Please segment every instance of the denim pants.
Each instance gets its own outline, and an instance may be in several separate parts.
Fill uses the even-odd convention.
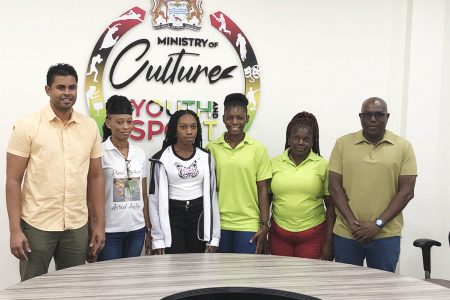
[[[377,239],[366,243],[362,243],[355,240],[342,237],[335,235],[334,238],[335,261],[338,262],[362,266],[365,258],[368,267],[391,272],[395,272],[396,266],[399,258],[400,250],[400,237],[398,236]]]
[[[145,227],[137,230],[126,232],[105,233],[106,238],[104,247],[98,256],[98,261],[103,261],[122,258],[140,256],[142,251],[145,238]]]
[[[254,254],[256,251],[256,240],[250,243],[250,239],[253,237],[256,232],[237,231],[227,230],[221,229],[221,237],[218,252],[221,253],[243,253]]]
[[[165,253],[169,254],[190,253],[201,253],[205,251],[206,246],[206,242],[199,239],[199,235],[203,236],[203,219],[201,218],[203,210],[203,197],[201,197],[196,199],[187,201],[183,200],[169,200],[169,215],[172,239],[172,243],[170,248],[166,248]]]

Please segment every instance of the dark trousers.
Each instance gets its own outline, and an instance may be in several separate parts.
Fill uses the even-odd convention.
[[[78,229],[59,231],[46,231],[35,228],[22,220],[21,223],[22,230],[27,238],[32,252],[28,253],[28,261],[20,261],[20,270],[21,280],[24,281],[37,276],[47,274],[50,261],[54,258],[56,271],[66,268],[75,266],[85,264],[87,255],[88,243],[88,226],[87,224]]]
[[[203,236],[203,220],[200,220],[203,209],[203,197],[187,201],[173,200],[169,200],[169,216],[171,229],[172,241],[172,246],[164,251],[168,254],[189,253],[201,253],[205,251],[206,243],[198,239],[198,232]]]

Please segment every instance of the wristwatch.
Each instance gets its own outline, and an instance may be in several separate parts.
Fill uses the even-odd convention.
[[[271,222],[269,219],[268,221],[264,221],[266,222],[262,221],[260,222],[260,226],[267,226],[269,229],[271,226]]]
[[[384,224],[383,220],[379,218],[378,217],[375,221],[375,225],[381,229],[382,227],[383,229]]]

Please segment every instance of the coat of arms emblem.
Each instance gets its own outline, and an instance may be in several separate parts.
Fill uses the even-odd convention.
[[[199,30],[203,14],[202,5],[202,0],[152,0],[153,5],[151,11],[153,28],[158,29],[166,28],[175,29],[182,29],[186,28],[194,30]]]

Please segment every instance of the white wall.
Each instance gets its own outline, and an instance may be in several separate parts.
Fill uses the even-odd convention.
[[[400,274],[422,278],[420,251],[412,246],[412,240],[420,236],[428,236],[444,241],[450,228],[449,205],[447,201],[449,176],[446,171],[449,164],[447,132],[450,124],[448,117],[450,88],[446,83],[450,77],[450,0],[398,0],[364,0],[318,1],[292,0],[277,2],[251,0],[243,1],[204,0],[205,15],[220,10],[230,16],[244,31],[253,46],[261,69],[261,105],[249,134],[265,143],[272,157],[282,151],[286,126],[293,114],[303,110],[313,112],[318,118],[321,131],[321,151],[328,158],[335,140],[340,135],[359,129],[358,113],[362,99],[372,96],[379,96],[387,100],[391,116],[388,127],[410,139],[416,152],[420,175],[417,181],[416,196],[405,211],[405,225],[400,264]],[[150,9],[150,1],[110,1],[105,0],[91,1],[42,0],[40,1],[1,1],[0,35],[2,39],[0,50],[0,98],[2,102],[1,119],[3,131],[0,141],[0,152],[4,154],[14,120],[46,104],[48,99],[44,92],[45,74],[49,66],[57,62],[67,62],[75,66],[80,76],[79,96],[76,109],[87,114],[84,92],[84,75],[91,50],[104,28],[117,16],[134,6]],[[9,252],[9,236],[6,206],[3,200],[0,205],[0,290],[18,282],[18,263]],[[433,276],[450,279],[450,251],[447,244],[433,251]],[[150,154],[156,150],[157,144],[140,142]],[[0,173],[0,194],[4,195],[5,171]],[[5,170],[5,159],[0,161],[0,169]],[[224,88],[217,93],[224,94],[229,91]],[[174,93],[181,92],[174,87]]]
[[[450,160],[448,156],[450,119],[447,114],[449,109],[450,91],[448,83],[450,78],[450,0],[433,1],[431,6],[430,1],[416,0],[413,4],[410,40],[409,79],[406,83],[407,112],[404,121],[406,132],[406,137],[413,143],[418,162],[419,173],[415,193],[415,197],[405,211],[405,227],[402,245],[402,252],[400,264],[402,274],[417,275],[420,268],[418,261],[420,254],[419,248],[410,249],[414,239],[418,237],[428,237],[441,241],[443,246],[439,248],[434,247],[432,251],[432,276],[450,279],[450,251],[448,243],[448,236],[450,229],[450,220],[449,216],[450,206],[448,199],[450,190],[448,185],[450,178],[447,170]]]

